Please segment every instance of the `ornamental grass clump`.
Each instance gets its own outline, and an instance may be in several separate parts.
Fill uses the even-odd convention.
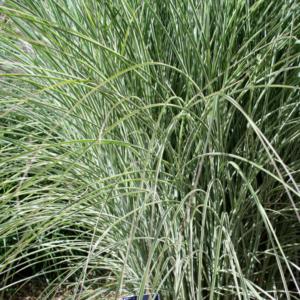
[[[184,0],[151,1],[121,0],[116,1],[82,0],[7,0],[0,8],[2,19],[0,26],[0,130],[0,292],[3,298],[15,294],[30,282],[40,283],[39,299],[51,299],[61,290],[67,291],[66,299],[116,299],[129,294],[159,293],[162,299],[198,300],[203,299],[299,299],[300,293],[300,146],[300,76],[300,3],[296,1]]]

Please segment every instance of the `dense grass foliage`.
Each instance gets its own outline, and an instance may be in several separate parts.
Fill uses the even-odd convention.
[[[14,293],[27,282],[37,280],[47,285],[39,299],[51,299],[59,288],[68,288],[70,299],[117,299],[122,295],[158,291],[164,299],[198,300],[203,299],[299,299],[300,295],[300,210],[300,93],[299,89],[300,45],[300,2],[296,0],[166,0],[120,0],[112,1],[90,0],[8,0],[0,9],[2,15],[0,41],[0,94],[1,98],[0,141],[0,291]]]

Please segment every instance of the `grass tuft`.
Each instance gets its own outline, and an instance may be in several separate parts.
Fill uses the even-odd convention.
[[[0,255],[0,296],[12,295],[32,282],[40,282],[42,288],[38,299],[51,299],[63,290],[68,291],[66,299],[117,299],[122,295],[160,292],[162,299],[200,300],[205,299],[299,299],[300,295],[300,184],[300,90],[299,85],[300,51],[300,2],[287,0],[270,1],[172,0],[120,0],[116,1],[80,0],[7,0],[0,8]]]

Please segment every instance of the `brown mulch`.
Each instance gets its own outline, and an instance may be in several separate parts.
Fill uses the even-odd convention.
[[[0,294],[0,299],[7,300],[37,300],[38,298],[46,287],[45,283],[43,283],[39,281],[32,281],[23,285],[15,287],[8,289],[4,292],[3,298],[2,299]],[[58,291],[56,297],[51,299],[60,300],[64,300],[68,293],[67,291],[61,290],[62,291]]]

